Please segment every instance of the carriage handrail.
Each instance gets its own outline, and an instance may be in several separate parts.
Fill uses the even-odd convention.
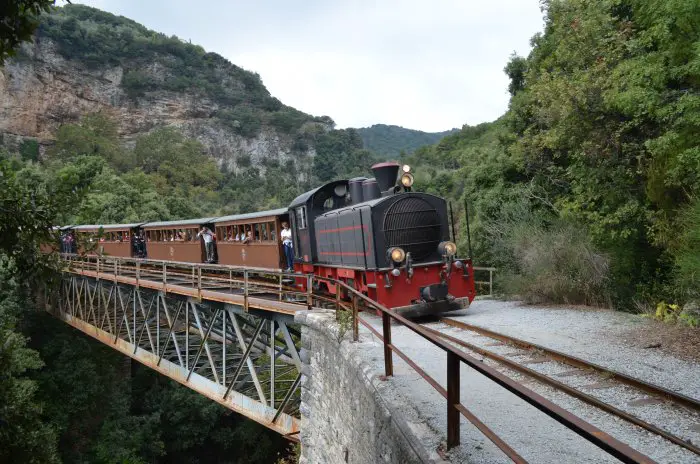
[[[114,271],[115,279],[124,263],[136,263],[161,264],[166,271],[168,265],[175,267],[189,267],[200,270],[197,274],[198,285],[201,289],[202,278],[201,269],[211,269],[244,272],[262,273],[268,275],[288,276],[292,278],[305,277],[309,279],[306,295],[313,299],[313,282],[317,280],[335,284],[352,296],[353,340],[358,340],[358,326],[360,322],[382,339],[384,350],[385,378],[393,376],[393,353],[397,354],[447,400],[447,448],[451,448],[460,444],[460,413],[473,424],[514,462],[523,463],[528,462],[467,409],[460,401],[460,368],[462,363],[467,365],[613,456],[625,463],[654,463],[651,459],[515,381],[427,331],[422,327],[391,310],[341,281],[311,274],[298,274],[262,268],[248,268],[233,266],[224,266],[134,258],[76,255],[64,255],[70,264],[95,262],[95,268],[99,269],[99,259],[114,260]],[[406,327],[446,353],[447,357],[447,388],[443,387],[391,342],[391,324],[392,320]],[[382,335],[366,321],[359,318],[357,301],[362,301],[367,307],[380,312],[382,319]]]

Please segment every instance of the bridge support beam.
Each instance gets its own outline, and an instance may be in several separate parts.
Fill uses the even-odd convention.
[[[296,441],[300,427],[299,417],[301,364],[298,350],[300,331],[289,315],[249,310],[234,305],[182,296],[141,286],[67,273],[64,277],[57,295],[50,300],[47,310],[56,317],[86,334],[224,406]]]

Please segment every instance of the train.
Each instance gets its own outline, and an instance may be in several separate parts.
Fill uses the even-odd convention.
[[[341,281],[386,307],[408,317],[438,314],[468,307],[476,295],[472,258],[458,258],[454,237],[450,236],[450,216],[446,200],[437,196],[412,190],[414,177],[409,166],[393,162],[372,165],[373,178],[360,177],[332,181],[300,195],[285,208],[227,216],[168,221],[116,224],[73,225],[60,227],[62,252],[199,263],[212,262],[226,266],[240,266],[279,271],[287,268],[280,232],[285,221],[290,225],[294,250],[293,269],[299,291],[306,291],[309,280],[302,275],[312,274]],[[208,258],[203,240],[197,233],[205,227],[213,232],[214,254]],[[341,287],[320,279],[311,279],[333,298]],[[244,241],[240,240],[245,234],[250,238]]]

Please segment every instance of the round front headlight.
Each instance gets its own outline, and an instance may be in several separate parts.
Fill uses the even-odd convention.
[[[457,248],[456,244],[450,241],[444,241],[446,242],[441,242],[438,246],[438,251],[440,255],[453,256],[457,253]]]
[[[405,187],[407,188],[412,186],[414,182],[414,178],[412,174],[408,173],[404,173],[401,177],[401,184]]]
[[[406,164],[402,166],[402,171],[405,173],[409,173],[410,171],[410,166]]]
[[[391,248],[389,251],[389,257],[392,261],[396,263],[400,263],[404,261],[406,255],[404,250],[402,248],[396,247],[395,248]]]

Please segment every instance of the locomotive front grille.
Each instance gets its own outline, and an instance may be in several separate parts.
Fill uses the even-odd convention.
[[[410,253],[414,260],[420,261],[426,258],[437,249],[441,236],[441,224],[438,211],[422,198],[412,196],[397,200],[394,204],[389,207],[384,218],[383,230],[388,247],[401,247],[405,252]]]

